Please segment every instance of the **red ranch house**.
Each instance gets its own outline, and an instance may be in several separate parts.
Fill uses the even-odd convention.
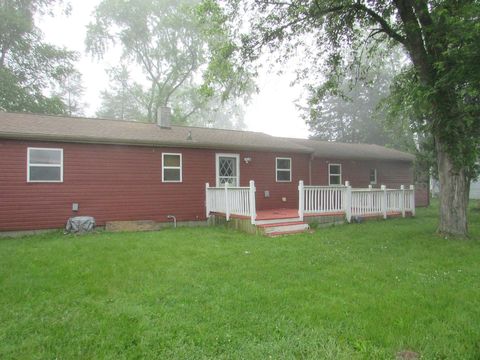
[[[299,209],[299,201],[307,201],[298,189],[301,180],[305,186],[318,185],[337,187],[348,181],[353,188],[379,188],[381,184],[397,189],[413,183],[412,155],[375,145],[334,143],[273,137],[262,133],[177,126],[170,126],[168,116],[153,124],[124,121],[49,116],[0,112],[0,231],[12,231],[57,228],[63,227],[68,218],[75,215],[90,215],[95,217],[98,225],[105,225],[108,221],[150,220],[161,222],[171,221],[166,217],[173,214],[178,222],[206,221],[206,206],[212,205],[206,198],[206,182],[212,187],[223,187],[228,183],[232,192],[235,187],[247,187],[253,179],[255,188],[253,201],[258,218],[262,211],[278,209]],[[426,198],[417,197],[417,205],[425,204]]]

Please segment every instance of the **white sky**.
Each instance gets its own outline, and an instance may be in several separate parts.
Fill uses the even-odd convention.
[[[119,60],[119,52],[114,50],[109,53],[101,62],[83,54],[85,50],[84,42],[86,33],[86,26],[90,20],[95,6],[100,0],[70,0],[72,10],[69,16],[58,14],[54,17],[46,16],[40,18],[38,24],[44,33],[45,41],[79,52],[81,57],[77,67],[82,74],[85,88],[84,100],[87,104],[86,116],[93,116],[100,103],[99,95],[100,91],[108,87],[108,78],[104,69],[117,65]],[[280,76],[271,72],[263,71],[257,80],[257,84],[260,90],[258,94],[254,95],[250,104],[246,110],[245,119],[248,130],[259,131],[278,136],[301,137],[308,137],[308,129],[295,106],[294,102],[299,98],[302,90],[298,87],[291,87],[290,83],[294,78],[293,72]]]

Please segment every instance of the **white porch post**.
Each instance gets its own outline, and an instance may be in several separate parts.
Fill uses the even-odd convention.
[[[210,205],[209,188],[209,183],[206,183],[205,186],[205,201],[206,213],[206,217],[208,220],[210,213]]]
[[[382,195],[383,193],[382,202],[382,210],[384,219],[387,219],[387,192],[386,187],[385,185],[381,185],[381,190],[383,190]]]
[[[414,185],[410,185],[411,195],[411,199],[410,204],[412,208],[411,210],[412,212],[412,216],[415,216],[415,189]]]
[[[371,211],[373,208],[373,200],[372,189],[372,185],[370,184],[369,186],[368,184],[369,194],[367,198],[367,207],[368,211]]]
[[[349,180],[345,182],[346,189],[345,191],[344,208],[346,219],[349,223],[351,222],[352,214],[351,207],[352,209],[352,192]]]
[[[300,219],[300,221],[303,221],[304,217],[304,184],[303,180],[300,180],[299,183],[298,187],[299,195],[299,204],[298,215]]]
[[[249,185],[249,202],[250,208],[251,224],[255,224],[256,216],[256,202],[255,195],[256,191],[255,184],[254,180],[250,180]]]
[[[225,194],[225,204],[226,220],[229,221],[230,217],[229,201],[228,196],[228,184],[226,183],[224,184]]]
[[[401,190],[401,200],[400,204],[402,213],[402,217],[405,218],[405,186],[403,185],[402,184],[400,188]]]

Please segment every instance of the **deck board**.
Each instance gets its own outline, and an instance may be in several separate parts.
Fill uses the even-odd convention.
[[[279,219],[298,218],[298,209],[272,209],[268,210],[258,210],[257,213],[256,220],[268,220]]]

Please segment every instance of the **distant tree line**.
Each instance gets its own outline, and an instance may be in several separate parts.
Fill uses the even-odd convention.
[[[201,2],[188,0],[174,1],[133,0],[128,2],[102,0],[95,10],[95,15],[87,29],[86,52],[101,59],[113,44],[121,47],[122,56],[117,67],[106,69],[111,83],[100,95],[102,101],[96,115],[102,117],[151,122],[155,121],[158,107],[168,105],[173,109],[174,123],[243,128],[243,106],[255,89],[249,69],[241,64],[238,50],[221,8],[215,1],[206,0]],[[84,115],[85,105],[81,100],[85,90],[82,81],[82,76],[74,66],[80,54],[45,43],[40,30],[35,23],[35,15],[53,15],[64,3],[60,0],[29,0],[21,1],[8,0],[0,2],[0,108],[4,110],[51,114]],[[133,79],[130,72],[133,68],[141,71],[142,78]],[[69,6],[63,6],[63,12],[68,14]]]

